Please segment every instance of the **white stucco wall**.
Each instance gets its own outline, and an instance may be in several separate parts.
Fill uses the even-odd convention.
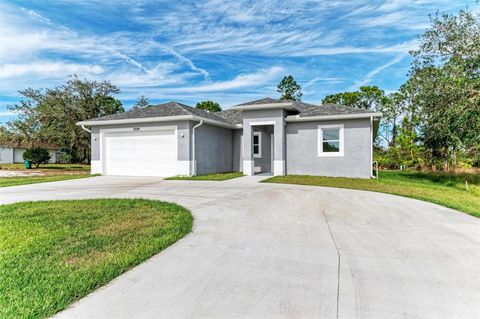
[[[18,163],[22,163],[23,161],[23,153],[25,152],[25,148],[16,148],[4,147],[0,147],[0,163],[5,164]],[[48,150],[49,153],[51,158],[49,162],[51,163],[55,163],[56,161],[56,150]]]

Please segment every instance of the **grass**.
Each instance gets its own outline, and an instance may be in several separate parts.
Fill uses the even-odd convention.
[[[122,273],[171,245],[191,231],[192,217],[188,210],[178,205],[164,202],[139,199],[97,199],[90,200],[27,202],[0,206],[0,318],[44,318],[50,316],[63,309],[69,304],[110,281]]]
[[[214,181],[222,181],[240,177],[244,176],[242,172],[228,172],[226,173],[218,173],[205,175],[189,176],[177,176],[166,178],[166,180],[193,180]]]
[[[27,171],[58,171],[56,172],[63,171],[81,171],[90,172],[90,165],[84,164],[44,164],[37,168],[33,168]],[[25,170],[24,163],[15,163],[13,164],[0,164],[0,169],[9,170]]]
[[[272,177],[262,182],[296,184],[305,185],[333,187],[366,190],[403,196],[422,200],[434,203],[458,210],[476,217],[480,217],[480,175],[464,173],[459,174],[424,172],[402,171],[380,171],[379,179],[368,179],[340,178],[316,176],[292,175]],[[466,180],[468,184],[468,191],[465,182]]]
[[[99,175],[81,174],[71,174],[69,175],[58,175],[36,176],[31,176],[9,177],[0,177],[0,187],[14,186],[30,184],[39,183],[59,181],[65,180],[85,178],[90,177],[97,176]]]

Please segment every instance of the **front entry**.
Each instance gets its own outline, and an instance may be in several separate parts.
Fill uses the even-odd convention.
[[[243,169],[244,174],[250,176],[260,173],[272,173],[276,176],[285,174],[285,120],[284,122],[285,113],[283,109],[273,109],[261,110],[248,110],[244,111],[243,128],[243,145],[242,149]]]
[[[274,173],[273,172],[272,152],[273,148],[272,142],[273,130],[273,125],[268,125],[270,126],[264,125],[266,126],[255,126],[253,130],[252,151],[254,162],[254,174]]]

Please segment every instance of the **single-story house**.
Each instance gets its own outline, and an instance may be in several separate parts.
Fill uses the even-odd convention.
[[[331,104],[315,105],[294,101],[266,98],[233,106],[229,110],[213,113],[198,109],[176,102],[172,102],[88,120],[77,123],[91,134],[92,172],[106,175],[149,176],[198,175],[218,172],[241,171],[245,174],[270,173],[274,175],[297,174],[370,178],[372,173],[372,150],[373,140],[379,125],[380,113]]]
[[[29,146],[21,144],[13,143],[0,143],[0,164],[24,163],[23,154]],[[55,163],[57,159],[57,151],[59,150],[59,146],[43,144],[42,145],[38,145],[47,149],[50,155],[50,163]]]

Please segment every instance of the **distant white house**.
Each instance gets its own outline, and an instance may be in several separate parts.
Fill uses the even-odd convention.
[[[0,144],[0,164],[23,163],[23,154],[28,147],[29,146],[18,144]],[[41,145],[39,146],[47,148],[50,155],[50,163],[55,163],[57,160],[57,152],[59,149],[59,147],[52,145]]]

